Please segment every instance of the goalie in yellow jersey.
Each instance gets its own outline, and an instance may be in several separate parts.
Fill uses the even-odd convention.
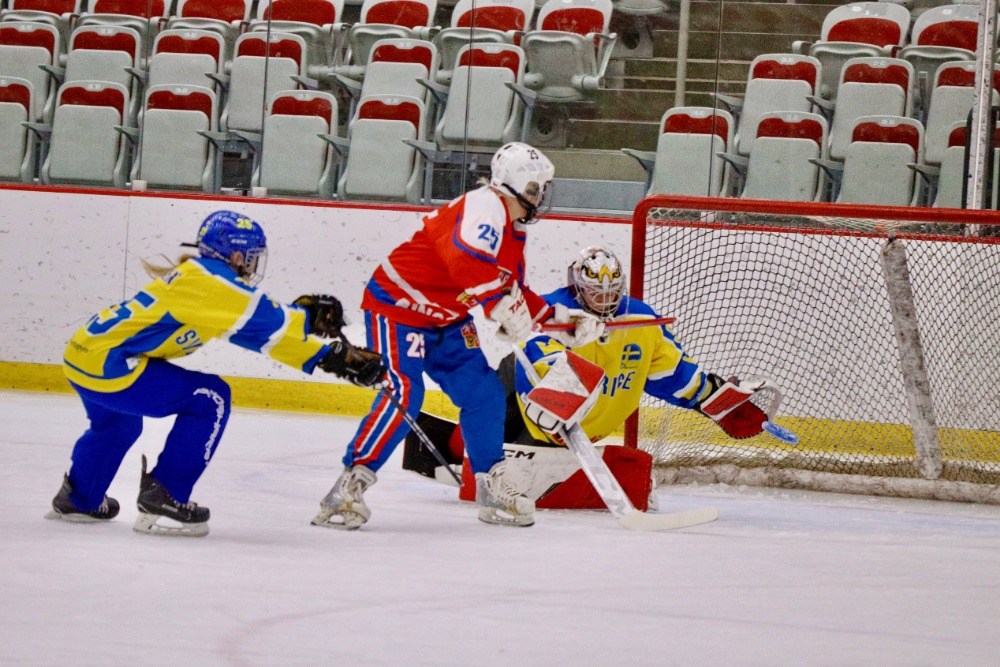
[[[534,387],[512,354],[501,361],[498,370],[508,398],[504,438],[507,456],[550,466],[551,475],[525,470],[526,485],[533,486],[538,508],[566,506],[604,507],[596,493],[581,501],[588,485],[564,476],[577,470],[575,459],[565,449],[552,450],[563,442],[557,433],[578,423],[591,442],[598,442],[622,427],[626,419],[638,408],[643,392],[678,407],[693,409],[716,421],[727,434],[740,440],[760,433],[769,416],[750,398],[765,387],[772,396],[769,411],[776,410],[781,391],[765,380],[750,380],[743,383],[704,371],[684,350],[667,325],[621,326],[625,322],[659,319],[659,315],[648,304],[625,295],[625,276],[616,254],[604,247],[587,247],[568,269],[567,286],[543,296],[559,316],[580,309],[597,316],[606,325],[579,340],[579,333],[552,333],[535,336],[523,345],[526,355],[542,378],[537,387],[548,388],[546,378],[550,368],[561,368],[562,381],[552,380],[554,393],[565,389],[565,360],[570,354],[596,365],[604,374],[603,382],[575,384],[586,394],[572,415],[560,414],[527,398]],[[651,461],[644,452],[605,447],[605,459],[638,509],[646,509]],[[423,415],[424,426],[453,464],[461,461],[460,434],[450,431],[443,420]],[[403,467],[440,479],[445,479],[421,454],[419,440],[410,437]]]
[[[290,306],[278,303],[256,288],[264,273],[267,250],[265,234],[258,223],[237,213],[219,210],[201,223],[194,246],[199,254],[185,255],[168,268],[144,264],[154,279],[130,299],[93,315],[72,337],[64,352],[64,373],[82,401],[91,425],[74,446],[71,466],[46,518],[74,521],[108,521],[117,515],[120,503],[105,495],[124,457],[142,432],[144,417],[177,416],[154,469],[148,472],[143,456],[135,531],[147,533],[200,536],[208,533],[209,510],[189,501],[192,489],[214,454],[230,415],[230,388],[219,376],[182,368],[168,361],[191,354],[213,339],[220,338],[311,374],[316,367],[366,387],[378,383],[386,372],[377,353],[352,346],[341,334],[343,315],[339,301],[327,295],[305,295]],[[312,334],[336,339],[327,343]]]

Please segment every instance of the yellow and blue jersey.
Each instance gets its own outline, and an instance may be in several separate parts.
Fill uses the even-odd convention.
[[[161,278],[157,278],[128,300],[99,312],[73,335],[64,353],[64,373],[76,385],[99,392],[116,392],[130,387],[143,372],[150,359],[173,359],[191,354],[211,340],[219,338],[309,373],[330,348],[319,339],[307,333],[307,316],[303,309],[282,305],[247,283],[223,260],[194,258],[183,262]]]
[[[627,417],[638,408],[643,392],[679,407],[692,408],[711,391],[707,376],[695,360],[686,354],[668,326],[647,326],[610,330],[601,339],[572,349],[580,356],[600,366],[605,372],[604,384],[597,402],[581,423],[581,427],[594,443],[602,439],[621,427]],[[555,339],[542,335],[530,339],[525,345],[525,351],[541,377],[545,375],[555,354],[567,348]],[[660,316],[650,307],[641,301],[624,297],[615,316],[615,320],[648,319]],[[544,296],[549,304],[560,303],[571,308],[580,308],[567,287]],[[531,384],[523,370],[518,366],[515,383],[519,397],[531,390]],[[528,420],[523,419],[533,438],[543,440],[553,440]],[[523,417],[524,405],[518,398]]]

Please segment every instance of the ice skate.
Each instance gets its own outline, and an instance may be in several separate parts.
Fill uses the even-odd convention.
[[[114,518],[119,512],[120,506],[118,501],[105,495],[103,502],[97,509],[88,512],[78,509],[73,503],[70,498],[73,488],[69,481],[68,474],[64,474],[63,482],[59,491],[52,501],[52,510],[45,515],[46,519],[71,521],[76,522],[93,522],[108,521]]]
[[[189,536],[200,537],[208,534],[209,509],[192,502],[184,503],[177,502],[162,484],[147,472],[147,461],[143,454],[140,490],[137,502],[139,514],[133,526],[134,532],[170,536]]]
[[[357,465],[344,470],[330,491],[321,501],[321,510],[310,523],[317,526],[347,530],[357,529],[370,518],[371,512],[365,503],[363,497],[364,491],[378,480],[376,474],[364,465]]]
[[[512,485],[509,477],[511,462],[506,459],[494,465],[488,473],[476,473],[476,499],[479,506],[478,515],[479,520],[490,524],[526,527],[534,524],[535,503]]]

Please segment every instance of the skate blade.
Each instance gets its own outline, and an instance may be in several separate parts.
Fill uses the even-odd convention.
[[[44,515],[44,518],[48,520],[56,520],[77,523],[107,523],[112,519],[100,519],[84,514],[63,514],[51,509],[49,512]]]
[[[496,525],[518,527],[529,527],[535,524],[533,515],[515,515],[504,513],[498,510],[490,508],[481,508],[478,514],[479,521],[489,524]]]
[[[356,530],[367,521],[367,518],[357,513],[348,511],[336,512],[334,509],[323,507],[311,521],[311,525],[320,527],[344,530]],[[331,521],[335,518],[338,518],[342,521]]]
[[[140,512],[133,526],[134,532],[144,534],[175,537],[202,537],[207,535],[209,531],[207,522],[197,523],[181,523],[163,516],[148,514]]]

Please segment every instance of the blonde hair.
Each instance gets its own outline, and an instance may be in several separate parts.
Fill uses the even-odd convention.
[[[145,259],[140,259],[146,273],[153,278],[161,278],[175,269],[184,262],[197,257],[195,254],[185,254],[174,260],[162,254],[158,257],[162,257],[167,263],[166,265],[153,264]]]

